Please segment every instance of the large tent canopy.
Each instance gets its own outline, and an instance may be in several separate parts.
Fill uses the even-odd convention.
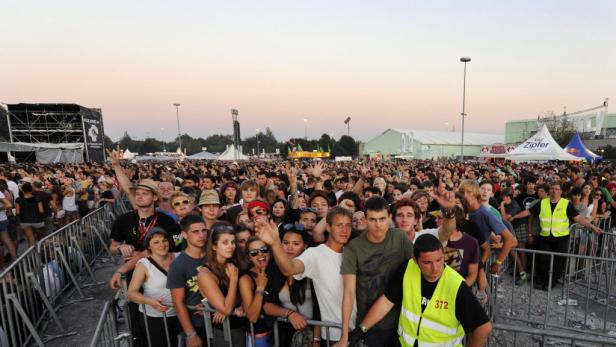
[[[196,160],[215,160],[218,158],[218,154],[214,154],[206,151],[201,151],[203,152],[196,153],[191,155],[187,157],[187,159]]]
[[[64,143],[60,144],[48,143],[32,143],[17,142],[13,143],[0,143],[0,152],[35,152],[37,162],[44,164],[63,163],[82,163],[84,160],[84,143]]]
[[[241,153],[241,150],[236,151],[236,147],[232,144],[227,147],[227,149],[216,159],[221,160],[227,161],[240,160],[249,160],[248,156]]]
[[[584,159],[590,163],[593,163],[597,160],[602,160],[602,157],[589,150],[584,144],[578,132],[576,132],[569,143],[565,148],[567,152],[573,155]]]
[[[514,149],[506,158],[507,160],[520,161],[549,161],[553,160],[570,161],[580,161],[581,158],[571,155],[559,146],[553,138],[545,124],[534,134],[534,135]]]

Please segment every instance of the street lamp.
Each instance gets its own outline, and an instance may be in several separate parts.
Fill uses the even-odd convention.
[[[162,142],[163,148],[163,152],[166,152],[165,142],[164,129],[165,128],[161,127]]]
[[[177,129],[178,131],[178,139],[180,152],[182,152],[182,148],[181,135],[180,129],[179,112],[179,108],[180,104],[179,103],[175,103],[172,105],[176,107]]]
[[[306,118],[303,119],[305,126],[305,140],[307,140],[307,125],[308,119]]]
[[[463,159],[464,153],[464,125],[466,113],[465,112],[465,97],[466,75],[466,67],[467,63],[471,61],[471,57],[462,57],[461,56],[460,61],[464,63],[464,69],[463,90],[462,111],[461,115],[462,117],[461,144],[461,156]]]
[[[255,129],[256,133],[257,149],[257,157],[259,157],[260,152],[259,135],[260,131],[259,129]]]

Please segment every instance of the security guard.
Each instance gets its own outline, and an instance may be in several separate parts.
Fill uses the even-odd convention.
[[[418,237],[414,243],[413,258],[394,272],[385,291],[373,305],[359,326],[349,335],[349,345],[354,346],[364,337],[368,330],[387,314],[397,303],[402,305],[398,326],[399,341],[402,346],[461,346],[465,334],[471,334],[466,346],[484,346],[492,327],[488,317],[470,289],[465,283],[463,277],[444,263],[444,251],[441,243],[435,236],[426,234]]]
[[[592,224],[590,219],[580,215],[572,204],[566,198],[561,198],[562,190],[559,182],[553,182],[550,186],[550,196],[541,200],[539,203],[535,204],[529,209],[520,212],[513,216],[514,219],[527,217],[532,214],[534,216],[539,218],[540,229],[537,244],[538,249],[551,252],[568,253],[570,219],[598,233],[602,231],[602,229]],[[549,275],[550,259],[546,256],[541,256],[537,263],[537,277],[535,283],[535,288],[539,289],[546,290],[549,282]],[[563,273],[565,262],[565,257],[554,257],[552,286],[556,285]]]

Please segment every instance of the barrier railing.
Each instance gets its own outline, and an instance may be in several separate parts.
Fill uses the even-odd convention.
[[[519,281],[517,262],[510,262],[512,269],[512,276],[505,274],[491,276],[490,315],[496,323],[511,322],[521,322],[530,327],[541,327],[548,329],[575,331],[589,335],[606,336],[612,331],[616,331],[615,317],[616,313],[616,300],[613,289],[616,278],[616,260],[613,256],[613,246],[616,240],[616,235],[610,232],[595,233],[574,225],[571,230],[569,249],[570,253],[559,253],[528,249],[512,249],[511,257],[515,257],[519,254],[525,254],[528,265],[526,271],[530,276],[530,282]],[[542,275],[547,283],[540,287],[536,279]],[[554,277],[558,272],[562,273],[562,279]],[[544,267],[545,271],[538,272],[538,266]]]
[[[91,283],[84,285],[97,285],[105,282],[97,282],[91,267],[103,251],[102,245],[109,233],[99,227],[98,232],[102,240],[97,237],[93,225],[108,225],[109,218],[104,216],[106,210],[101,208],[88,215],[86,221],[76,221],[48,235],[39,241],[36,247],[31,247],[0,273],[1,296],[0,301],[0,322],[8,337],[11,346],[21,346],[33,343],[40,346],[54,339],[75,334],[64,327],[58,316],[57,311],[60,307],[59,300],[71,286],[77,291],[82,301],[88,299],[82,290],[85,282],[80,278],[85,275],[90,277]],[[53,335],[43,335],[49,322],[53,322],[56,327]]]
[[[532,328],[512,325],[498,324],[495,323],[490,337],[487,346],[494,346],[498,347],[507,346],[603,346],[612,346],[616,345],[616,337],[610,337],[596,336],[564,332],[560,331],[547,331],[543,329]]]
[[[100,316],[92,339],[90,343],[90,347],[114,347],[129,346],[129,342],[130,334],[126,333],[118,333],[118,329],[117,327],[115,306],[112,301],[107,301],[104,306]]]

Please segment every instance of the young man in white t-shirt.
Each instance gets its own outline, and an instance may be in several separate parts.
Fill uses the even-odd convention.
[[[325,243],[318,246],[309,248],[296,258],[291,261],[281,247],[278,229],[274,223],[256,225],[257,235],[272,248],[274,258],[282,273],[286,275],[292,274],[298,280],[309,277],[313,283],[319,304],[322,321],[341,323],[341,304],[343,296],[343,283],[340,268],[342,261],[342,253],[344,245],[348,242],[352,229],[352,215],[350,211],[340,206],[329,208],[326,218],[327,229],[330,234]],[[341,333],[340,329],[334,328],[329,330],[330,343],[339,341]],[[314,343],[326,338],[326,328],[321,328],[321,337],[314,336]],[[355,322],[356,309],[354,306],[352,314],[351,322]]]

